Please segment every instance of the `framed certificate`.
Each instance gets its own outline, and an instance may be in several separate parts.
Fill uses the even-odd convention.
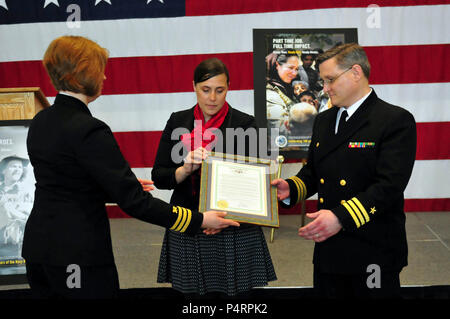
[[[204,212],[210,210],[224,211],[228,213],[226,218],[242,222],[255,224],[263,226],[279,227],[277,194],[276,193],[276,188],[270,185],[271,181],[277,177],[278,165],[275,160],[264,159],[219,153],[212,153],[202,164],[199,211]]]

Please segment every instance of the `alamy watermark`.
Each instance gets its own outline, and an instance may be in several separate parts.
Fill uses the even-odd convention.
[[[67,17],[66,23],[67,27],[71,29],[76,28],[80,28],[81,26],[81,9],[79,5],[77,4],[71,4],[67,6],[66,11],[66,12],[71,14]]]
[[[371,4],[366,8],[366,12],[370,14],[369,15],[366,20],[366,23],[367,27],[373,29],[373,28],[377,28],[377,29],[381,28],[381,11],[380,7],[376,4]]]
[[[67,278],[66,280],[66,284],[69,289],[77,288],[81,288],[81,269],[79,265],[75,264],[71,264],[67,266],[66,271],[66,272],[70,274]]]
[[[367,273],[371,273],[367,278],[366,283],[368,288],[370,289],[377,288],[381,288],[381,269],[379,265],[375,264],[369,264],[366,270]]]
[[[206,149],[214,149],[214,152],[223,153],[232,155],[237,154],[257,158],[276,159],[279,154],[279,149],[277,143],[279,135],[279,128],[259,128],[251,127],[244,130],[243,128],[226,128],[224,135],[220,129],[206,129],[203,134],[203,139],[212,140]],[[177,128],[172,131],[171,140],[180,142],[175,144],[171,151],[171,158],[174,163],[178,164],[183,162],[190,150],[188,150],[180,139],[182,135],[192,133],[186,128]],[[202,145],[199,135],[194,135],[193,145]],[[196,119],[195,127],[202,125],[202,121]],[[242,161],[240,158],[235,161]],[[271,171],[270,173],[275,173]]]

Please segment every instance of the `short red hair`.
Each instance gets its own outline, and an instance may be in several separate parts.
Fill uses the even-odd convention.
[[[98,94],[101,89],[104,78],[104,73],[107,60],[109,55],[107,50],[91,40],[80,36],[62,36],[52,41],[46,51],[43,60],[43,64],[56,90],[61,91],[69,91],[84,94],[88,96],[94,96]]]

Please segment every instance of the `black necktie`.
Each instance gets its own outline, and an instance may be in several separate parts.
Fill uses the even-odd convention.
[[[344,110],[341,114],[341,115],[338,126],[338,133],[342,131],[345,128],[346,124],[346,119],[348,116],[348,114],[346,110]]]

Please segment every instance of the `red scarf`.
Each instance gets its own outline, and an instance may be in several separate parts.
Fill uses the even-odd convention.
[[[195,126],[191,133],[186,133],[181,136],[181,140],[188,150],[192,151],[200,147],[203,147],[209,151],[214,147],[217,142],[215,139],[215,135],[211,133],[214,129],[218,129],[223,123],[228,112],[229,108],[228,104],[229,103],[225,102],[222,108],[205,123],[205,119],[203,113],[200,108],[198,104],[194,107],[194,121],[201,121],[202,124]],[[208,130],[207,134],[204,133]]]

